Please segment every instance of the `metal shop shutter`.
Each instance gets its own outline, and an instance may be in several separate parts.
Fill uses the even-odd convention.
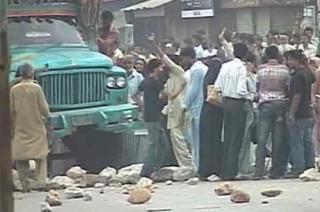
[[[244,33],[253,33],[253,25],[252,14],[252,10],[250,9],[238,9],[236,12],[236,28],[237,32]]]
[[[296,20],[297,20],[297,14],[301,9],[297,7],[279,7],[277,8],[272,8],[271,15],[272,13],[271,22],[271,26],[273,30],[278,30],[279,32],[283,32],[292,31],[294,25]]]
[[[257,8],[256,11],[256,34],[257,34],[264,37],[269,31],[270,29],[270,22],[271,16],[270,9],[268,8]]]

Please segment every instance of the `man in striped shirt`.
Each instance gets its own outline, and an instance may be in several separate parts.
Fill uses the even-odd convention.
[[[284,150],[286,139],[285,140],[286,130],[286,115],[288,100],[288,91],[290,80],[290,74],[288,69],[285,65],[279,64],[278,60],[279,54],[279,49],[275,46],[271,46],[266,49],[266,55],[268,59],[267,63],[260,66],[257,73],[257,88],[260,96],[259,103],[258,144],[256,152],[256,166],[255,179],[258,180],[262,178],[264,174],[266,151],[266,146],[270,133],[272,134],[272,150],[273,154],[272,161],[272,166],[270,177],[275,178],[281,177],[284,173],[285,169],[284,158]]]

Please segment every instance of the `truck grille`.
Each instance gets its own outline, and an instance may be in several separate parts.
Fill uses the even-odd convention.
[[[93,71],[80,72],[79,70],[75,71],[71,71],[53,71],[41,73],[36,77],[42,87],[46,97],[51,109],[58,109],[75,108],[101,105],[106,103],[106,73],[101,71],[102,72],[91,72]]]

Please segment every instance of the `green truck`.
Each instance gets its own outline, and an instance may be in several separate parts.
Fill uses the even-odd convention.
[[[97,170],[106,165],[111,161],[115,161],[114,157],[122,157],[117,153],[121,147],[117,147],[115,140],[119,140],[119,134],[127,130],[140,128],[141,124],[138,120],[138,108],[128,103],[128,84],[125,70],[114,65],[110,58],[96,51],[95,41],[97,34],[97,25],[99,18],[99,0],[90,1],[36,0],[11,0],[8,9],[8,27],[10,48],[12,57],[10,81],[19,75],[18,66],[25,62],[29,62],[36,68],[36,79],[43,89],[51,110],[50,123],[51,128],[50,141],[62,141],[72,150],[73,154],[83,166]],[[91,165],[100,161],[100,165]]]

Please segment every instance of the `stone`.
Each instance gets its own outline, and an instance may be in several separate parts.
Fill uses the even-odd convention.
[[[313,168],[306,170],[304,173],[299,176],[300,179],[306,182],[307,181],[320,181],[320,171],[319,173],[318,169]]]
[[[270,197],[275,197],[281,194],[283,191],[279,189],[275,189],[269,188],[271,189],[267,189],[261,192],[262,197],[263,196]]]
[[[99,192],[100,194],[104,194],[104,188],[101,188]]]
[[[84,201],[92,201],[93,197],[92,199],[92,193],[88,191],[87,190],[84,194],[84,198],[83,196]]]
[[[48,186],[52,189],[63,189],[69,187],[74,186],[75,182],[74,180],[69,177],[65,176],[57,176],[55,177],[50,181]]]
[[[250,195],[247,193],[243,191],[239,190],[234,190],[231,195],[231,202],[236,203],[246,203],[250,202]]]
[[[14,170],[13,168],[12,173],[13,180],[14,186],[14,190],[17,191],[22,191],[22,187],[18,174],[17,170]]]
[[[136,164],[134,165],[133,165],[123,168],[118,171],[117,177],[123,185],[124,184],[136,184],[140,179],[141,178],[140,175],[142,168],[143,164]]]
[[[67,199],[82,198],[84,195],[84,191],[82,189],[75,187],[67,187],[69,188],[65,189],[65,194]]]
[[[220,187],[214,190],[217,195],[220,196],[230,195],[233,192],[234,188],[233,190],[233,185],[231,183],[227,182],[223,183],[219,186]]]
[[[148,212],[159,212],[172,211],[172,209],[170,208],[151,208],[153,209],[149,209],[145,210]]]
[[[78,179],[82,179],[83,177],[87,172],[87,171],[78,166],[76,166],[71,168],[67,171],[66,175],[67,173],[67,176],[77,181]]]
[[[173,184],[173,181],[169,180],[167,182],[166,180],[166,185],[169,186]]]
[[[152,187],[153,183],[153,181],[151,179],[144,177],[140,179],[136,185],[137,187],[142,188],[148,188],[148,189]]]
[[[61,206],[62,205],[62,201],[60,200],[60,196],[58,192],[53,190],[50,190],[47,195],[45,200],[49,205],[53,207],[57,206]]]
[[[149,190],[147,189],[136,189],[132,191],[131,191],[127,200],[129,203],[134,204],[143,204],[147,202],[151,199],[151,194]]]
[[[179,168],[175,170],[173,176],[173,180],[176,181],[184,181],[194,177],[196,173],[195,172],[193,166],[192,168],[182,167],[177,167]]]
[[[104,169],[99,173],[99,175],[103,181],[104,181],[105,185],[109,183],[109,180],[116,177],[117,173],[116,169],[115,169],[111,167],[108,167]]]
[[[95,185],[95,184],[99,183],[103,183],[104,185],[106,184],[102,181],[104,181],[99,175],[91,174],[85,174],[83,177],[83,183],[85,187],[94,187]]]
[[[190,179],[186,182],[188,185],[197,185],[199,182],[199,178],[192,178]]]
[[[101,183],[96,183],[94,186],[94,188],[99,189],[106,187],[105,186],[105,184]]]
[[[206,179],[210,182],[217,182],[222,181],[220,180],[222,179],[217,176],[213,174],[213,175],[210,176]]]
[[[42,202],[40,206],[40,212],[52,212],[52,209],[50,205],[46,202]]]
[[[171,166],[173,167],[165,167],[156,172],[152,173],[151,175],[151,179],[155,182],[165,182],[169,180],[178,181],[184,181],[194,177],[195,175],[195,173],[194,168],[181,167],[177,167]]]

